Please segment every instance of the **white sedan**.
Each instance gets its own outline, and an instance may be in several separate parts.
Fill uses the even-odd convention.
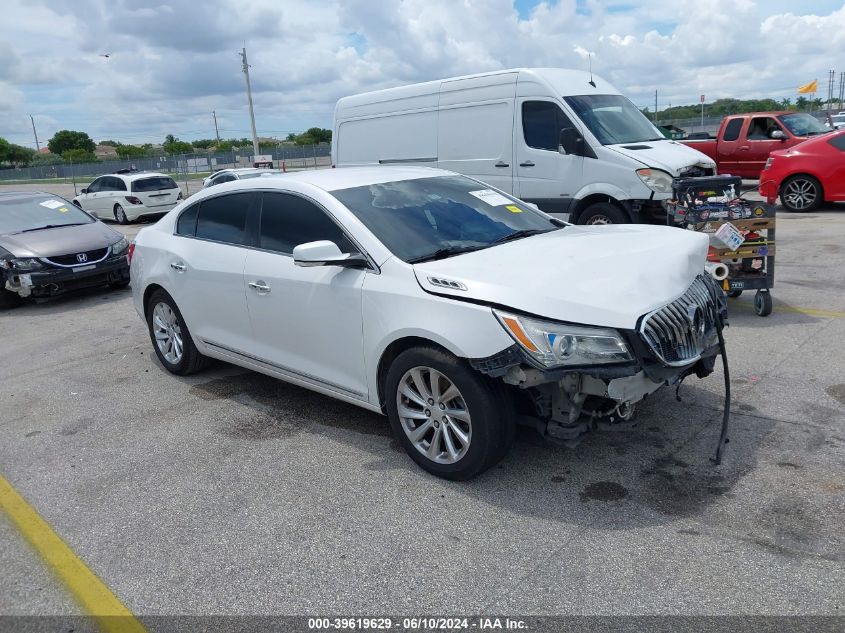
[[[411,167],[371,167],[313,171],[227,183],[200,192],[137,236],[130,263],[135,307],[146,322],[157,358],[168,371],[185,376],[202,368],[212,356],[387,415],[394,432],[412,458],[427,471],[451,479],[471,478],[497,462],[507,452],[516,423],[527,423],[554,440],[573,441],[600,421],[611,423],[631,418],[635,403],[661,387],[695,374],[702,378],[712,372],[725,315],[723,292],[703,271],[708,245],[707,235],[665,227],[634,225],[577,227],[557,221],[514,198],[467,177],[440,170]]]
[[[121,224],[126,224],[144,218],[158,218],[170,211],[183,197],[181,189],[170,176],[160,173],[131,171],[124,173],[116,173],[97,177],[73,199],[73,204],[101,219],[113,220]]]

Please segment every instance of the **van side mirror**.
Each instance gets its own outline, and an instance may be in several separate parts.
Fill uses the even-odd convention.
[[[330,266],[338,266],[348,268],[365,268],[369,266],[368,260],[361,253],[342,253],[336,243],[326,240],[321,240],[297,245],[293,250],[293,256],[295,265],[303,267]]]
[[[770,137],[771,139],[784,141],[786,140],[786,136],[783,131],[779,130],[775,130],[771,132]]]
[[[88,189],[86,188],[82,188],[80,192],[82,194],[86,194],[88,193]]]
[[[582,149],[584,140],[580,133],[575,128],[569,127],[561,129],[559,140],[559,151],[562,153],[576,155],[582,155],[583,153]]]

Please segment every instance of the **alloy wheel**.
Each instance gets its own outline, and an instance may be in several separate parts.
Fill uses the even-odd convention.
[[[129,223],[125,212],[125,211],[121,205],[116,205],[115,210],[115,217],[118,223],[123,224]]]
[[[799,210],[807,209],[813,206],[816,201],[818,194],[816,186],[812,181],[802,178],[797,178],[792,180],[787,184],[783,193],[784,200],[787,206],[794,209]]]
[[[154,307],[152,320],[155,340],[159,350],[168,363],[178,364],[182,357],[184,349],[182,335],[177,315],[167,303],[160,302]]]
[[[597,214],[592,216],[586,224],[587,225],[609,225],[614,223],[608,216],[601,214]]]
[[[398,413],[402,428],[414,448],[430,460],[442,464],[453,464],[463,458],[469,448],[472,437],[472,423],[466,402],[459,389],[446,375],[429,367],[419,366],[406,371],[399,383],[396,396]]]

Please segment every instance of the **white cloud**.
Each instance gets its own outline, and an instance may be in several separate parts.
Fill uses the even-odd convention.
[[[213,137],[211,110],[217,110],[222,136],[248,136],[249,128],[238,49],[248,46],[259,134],[272,135],[316,125],[329,126],[335,100],[344,94],[455,75],[516,66],[555,66],[585,68],[591,55],[593,71],[614,83],[640,105],[651,103],[656,88],[662,104],[694,103],[702,91],[711,99],[723,96],[792,96],[796,86],[818,77],[823,85],[835,51],[845,50],[845,8],[842,3],[733,0],[649,0],[611,5],[599,0],[541,0],[521,19],[511,0],[405,0],[397,3],[368,0],[206,0],[200,4],[168,0],[6,0],[0,32],[0,134],[15,142],[32,142],[27,113],[38,114],[41,137],[64,127],[83,129],[99,139],[110,137],[130,141],[160,140],[169,132],[186,138]]]

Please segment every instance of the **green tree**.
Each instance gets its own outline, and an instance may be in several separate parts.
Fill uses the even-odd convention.
[[[62,163],[62,157],[51,153],[35,153],[30,164],[33,166],[40,166],[53,165]]]
[[[806,110],[810,102],[807,98],[802,95],[796,99],[796,106],[798,110]]]
[[[118,144],[115,149],[118,155],[122,158],[126,158],[139,156],[143,156],[147,154],[147,150],[141,147],[134,145],[130,145]]]
[[[62,158],[65,162],[69,162],[77,164],[100,162],[93,153],[93,151],[89,151],[85,149],[75,148],[66,150],[61,154]]]
[[[297,136],[296,133],[291,132],[291,133],[288,134],[286,138],[287,141],[295,141]]]
[[[48,147],[51,153],[63,155],[65,151],[72,150],[81,150],[93,153],[96,146],[87,133],[69,130],[61,130],[54,135],[48,142]]]
[[[113,140],[102,140],[97,144],[102,145],[111,146],[116,148],[122,144],[118,142]]]
[[[214,145],[216,141],[213,139],[201,139],[190,142],[194,148],[207,149]]]
[[[35,154],[35,150],[30,148],[14,144],[11,143],[6,160],[11,163],[18,166],[26,166],[30,164]]]
[[[312,127],[307,130],[304,134],[312,138],[316,143],[331,142],[332,136],[332,131],[328,129],[320,128],[316,127]]]
[[[7,159],[11,146],[11,144],[4,138],[0,137],[0,163],[5,162]]]
[[[172,155],[192,153],[193,151],[193,147],[190,143],[180,140],[170,133],[165,138],[163,145],[165,152]]]

